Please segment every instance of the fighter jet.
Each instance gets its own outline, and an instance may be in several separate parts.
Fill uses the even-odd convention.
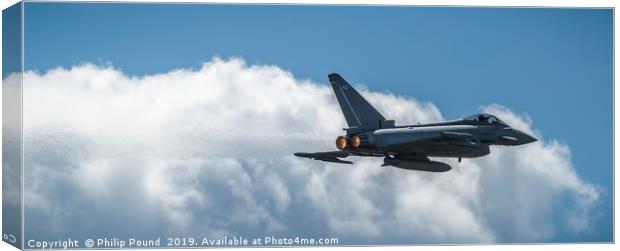
[[[537,141],[534,137],[511,127],[501,120],[491,114],[476,114],[460,119],[443,122],[423,124],[395,126],[395,120],[387,120],[374,107],[337,73],[331,73],[328,77],[349,128],[344,128],[346,135],[337,137],[336,142],[337,151],[331,151],[311,153],[297,152],[295,156],[330,162],[348,164],[353,162],[342,159],[350,156],[373,157],[383,157],[383,166],[391,166],[406,169],[435,172],[444,172],[452,169],[447,163],[430,160],[429,157],[447,157],[458,158],[458,163],[464,158],[475,158],[484,156],[490,153],[489,145],[501,145],[512,146],[521,145]]]

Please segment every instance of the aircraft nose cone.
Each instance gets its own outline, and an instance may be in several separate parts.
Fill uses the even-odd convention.
[[[523,133],[522,132],[522,137],[521,141],[524,142],[523,144],[531,143],[537,141],[537,139],[527,134]]]
[[[521,131],[515,129],[515,131],[517,135],[518,143],[518,145],[531,143],[537,141],[537,139]]]
[[[499,138],[495,143],[499,145],[511,145],[513,146],[526,144],[531,143],[537,141],[537,139],[523,132],[516,129],[510,128],[505,128],[501,134]]]

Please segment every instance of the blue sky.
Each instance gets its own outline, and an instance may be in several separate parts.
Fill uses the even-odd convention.
[[[582,178],[605,188],[601,208],[602,218],[593,232],[580,237],[561,232],[556,241],[592,240],[609,242],[612,237],[612,120],[613,80],[612,61],[613,11],[608,9],[466,8],[328,6],[271,6],[213,5],[63,4],[27,3],[25,19],[25,69],[43,72],[56,66],[69,66],[86,62],[110,63],[131,76],[165,72],[177,68],[197,68],[214,56],[227,57],[240,56],[252,64],[273,64],[292,72],[295,77],[325,83],[327,73],[339,72],[350,82],[366,85],[371,91],[384,91],[432,102],[442,111],[445,118],[451,119],[477,112],[480,106],[495,103],[503,105],[518,113],[527,113],[546,139],[556,139],[570,146],[575,169]]]

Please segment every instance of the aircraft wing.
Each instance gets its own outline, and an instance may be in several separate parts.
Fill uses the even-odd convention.
[[[307,158],[329,162],[347,164],[351,164],[354,162],[339,159],[341,158],[345,158],[351,155],[347,152],[343,151],[328,151],[330,152],[326,152],[306,153],[302,152],[294,153],[295,156]]]

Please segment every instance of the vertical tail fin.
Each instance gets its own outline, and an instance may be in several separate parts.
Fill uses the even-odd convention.
[[[393,121],[386,121],[384,117],[370,104],[349,84],[337,73],[333,73],[328,75],[331,84],[334,90],[337,99],[347,123],[350,128],[356,127],[361,128],[373,129],[385,127],[393,127]]]

